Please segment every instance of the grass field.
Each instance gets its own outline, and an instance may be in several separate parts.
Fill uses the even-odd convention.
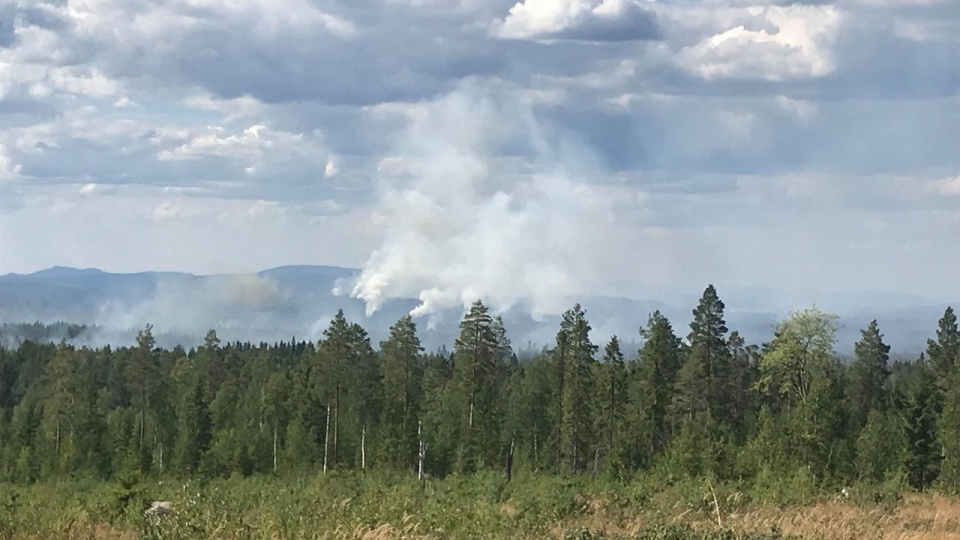
[[[852,489],[847,497],[814,492],[788,501],[767,500],[760,494],[691,479],[660,487],[650,480],[621,483],[522,475],[509,484],[494,474],[428,480],[423,488],[408,476],[331,475],[288,478],[261,477],[215,480],[205,483],[159,480],[107,483],[78,480],[28,486],[0,485],[0,539],[240,539],[251,538],[304,539],[350,538],[366,540],[510,538],[684,540],[771,540],[780,538],[918,540],[960,538],[960,501],[935,495],[891,495],[889,491]],[[168,516],[144,517],[143,510],[153,500],[170,500],[175,511]]]

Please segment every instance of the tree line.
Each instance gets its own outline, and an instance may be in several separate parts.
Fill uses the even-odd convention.
[[[726,326],[723,303],[710,285],[696,306],[687,334],[683,338],[664,315],[654,311],[640,331],[639,359],[626,361],[617,336],[600,346],[592,341],[586,312],[577,304],[563,315],[553,346],[526,362],[517,361],[502,321],[477,300],[464,315],[452,351],[424,352],[412,317],[403,317],[390,328],[389,337],[375,348],[364,329],[338,312],[318,342],[222,343],[213,330],[195,350],[157,348],[150,325],[137,333],[136,346],[92,348],[25,341],[16,348],[0,349],[0,481],[30,482],[77,475],[107,478],[128,474],[202,477],[343,470],[416,470],[421,461],[426,473],[436,476],[513,466],[546,474],[585,474],[627,478],[642,471],[759,482],[796,474],[823,483],[894,481],[918,490],[960,491],[960,333],[954,311],[947,308],[925,353],[913,361],[893,362],[876,320],[863,329],[851,364],[841,362],[835,352],[836,317],[813,308],[792,313],[777,325],[770,342],[754,346]]]

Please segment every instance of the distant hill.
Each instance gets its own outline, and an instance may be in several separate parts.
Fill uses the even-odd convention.
[[[137,329],[151,323],[162,344],[197,345],[208,329],[215,328],[224,340],[261,341],[319,338],[338,308],[369,331],[374,344],[385,338],[391,325],[418,304],[415,299],[388,300],[380,311],[367,319],[362,301],[334,294],[336,286],[348,290],[359,269],[323,266],[284,266],[252,274],[196,275],[176,272],[110,273],[95,269],[51,268],[27,275],[15,274],[0,276],[0,323],[65,322],[90,326],[73,341],[95,344],[131,344]],[[728,327],[741,333],[750,342],[759,343],[770,339],[774,324],[790,310],[816,304],[821,308],[841,315],[840,352],[850,353],[861,329],[876,317],[894,352],[912,355],[923,349],[947,303],[938,304],[909,296],[857,292],[839,295],[811,292],[778,295],[778,291],[737,288],[725,291],[721,286],[718,290],[727,307]],[[593,329],[594,341],[601,344],[615,333],[622,338],[627,354],[635,352],[639,328],[654,309],[663,312],[683,336],[700,291],[682,293],[649,291],[650,300],[595,296],[582,299]],[[515,348],[535,350],[553,342],[560,317],[535,320],[520,306],[502,315]],[[461,310],[448,310],[418,322],[424,346],[431,350],[445,345],[450,349],[458,331]],[[785,305],[785,299],[799,303]]]

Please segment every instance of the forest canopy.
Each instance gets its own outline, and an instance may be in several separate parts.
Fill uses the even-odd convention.
[[[529,360],[517,360],[502,320],[478,300],[466,311],[451,351],[425,352],[418,338],[416,321],[407,315],[391,326],[388,338],[375,346],[364,329],[338,312],[318,342],[223,343],[212,329],[201,346],[191,349],[157,347],[149,324],[137,333],[136,346],[91,348],[26,340],[0,350],[0,481],[26,483],[77,475],[108,479],[122,475],[206,477],[349,469],[416,472],[422,450],[424,473],[434,476],[509,468],[563,475],[587,474],[627,479],[641,471],[762,483],[776,476],[799,475],[827,485],[895,480],[916,490],[960,491],[960,333],[954,311],[947,307],[923,354],[914,360],[893,362],[877,320],[864,326],[851,363],[841,362],[835,352],[836,317],[813,308],[794,312],[779,323],[767,344],[749,344],[725,324],[724,305],[713,286],[708,286],[696,307],[688,329],[677,329],[659,312],[653,312],[639,330],[640,351],[623,351],[619,337],[594,344],[587,313],[577,304],[564,314],[553,345]]]

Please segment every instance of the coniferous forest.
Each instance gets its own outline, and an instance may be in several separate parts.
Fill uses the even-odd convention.
[[[404,486],[421,505],[404,509],[404,517],[427,512],[423,497],[457,483],[464,496],[515,505],[526,483],[532,499],[572,494],[558,509],[502,511],[509,517],[548,514],[558,522],[582,509],[578,498],[596,485],[625,508],[654,505],[658,491],[692,485],[694,506],[716,523],[745,497],[753,504],[866,493],[876,502],[895,503],[911,492],[951,496],[960,491],[960,332],[954,311],[947,307],[924,353],[914,360],[893,362],[877,321],[866,321],[852,361],[841,361],[835,351],[836,317],[813,308],[792,313],[778,324],[767,343],[749,344],[724,322],[724,304],[710,285],[695,308],[689,328],[678,328],[657,311],[639,325],[640,351],[624,351],[617,337],[595,344],[587,314],[578,304],[564,314],[553,344],[535,357],[518,359],[511,346],[508,328],[478,300],[462,318],[459,337],[448,351],[424,352],[410,316],[395,322],[385,342],[372,344],[364,328],[337,313],[319,342],[223,343],[212,330],[195,350],[157,348],[149,325],[138,332],[134,347],[94,349],[29,341],[0,352],[0,518],[9,518],[8,538],[23,531],[29,495],[57,485],[111,486],[115,515],[139,516],[148,500],[172,493],[171,486],[249,485],[262,494],[286,485],[303,493],[349,491],[346,500],[389,500],[389,485]],[[540,524],[478,533],[519,537],[524,529],[547,535]],[[402,536],[449,537],[435,527]],[[469,491],[486,482],[497,487],[482,496]],[[264,531],[251,525],[246,534],[260,537]],[[279,537],[297,536],[281,527]]]

